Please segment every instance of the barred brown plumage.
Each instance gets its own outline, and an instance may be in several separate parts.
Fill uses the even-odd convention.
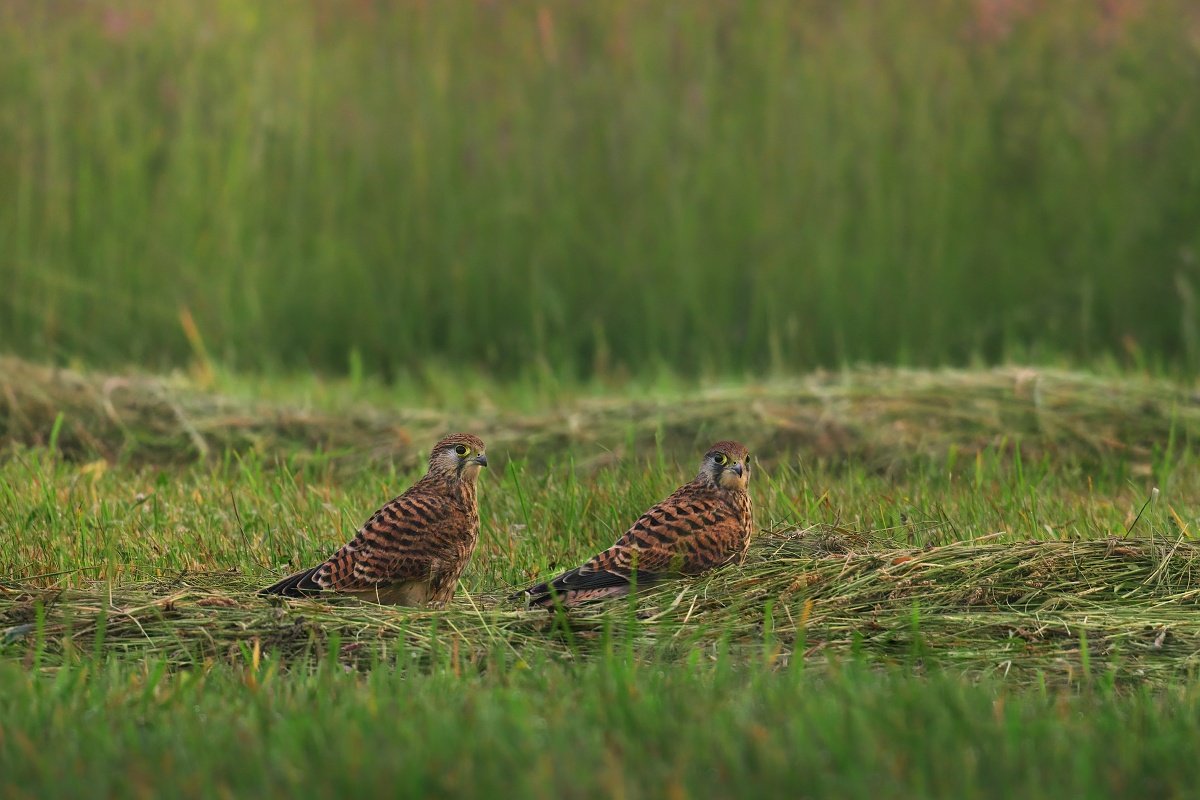
[[[470,434],[455,434],[440,440],[430,453],[428,472],[406,491],[383,506],[364,524],[355,537],[319,566],[289,576],[258,593],[300,597],[328,591],[357,596],[365,600],[392,605],[446,604],[451,600],[480,534],[475,480],[481,468],[488,465],[482,440]]]
[[[704,456],[698,476],[642,515],[614,545],[582,565],[555,578],[511,595],[510,600],[526,596],[529,604],[552,608],[557,604],[566,608],[602,598],[628,594],[634,584],[643,588],[668,577],[697,576],[745,553],[753,528],[752,508],[747,486],[751,470],[748,449],[739,442],[725,441],[715,443]]]

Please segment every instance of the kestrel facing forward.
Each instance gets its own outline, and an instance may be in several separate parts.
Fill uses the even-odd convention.
[[[259,593],[300,597],[323,591],[334,591],[377,603],[394,605],[445,604],[451,600],[480,534],[475,481],[481,468],[488,466],[482,440],[470,434],[454,434],[438,442],[430,453],[427,473],[404,493],[385,504],[364,524],[355,537],[320,565],[287,577]]]
[[[724,440],[713,445],[705,455],[698,476],[642,515],[611,548],[594,556],[588,562],[557,577],[511,596],[510,600],[527,595],[529,604],[552,608],[556,601],[566,608],[602,598],[628,594],[633,583],[642,588],[665,578],[698,575],[726,563],[745,552],[753,529],[752,510],[747,486],[750,475],[749,453],[743,444]]]

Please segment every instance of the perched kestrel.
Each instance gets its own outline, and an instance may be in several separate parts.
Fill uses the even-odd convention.
[[[320,565],[287,577],[259,593],[301,597],[328,590],[383,604],[401,605],[444,604],[450,601],[477,542],[480,527],[475,482],[481,468],[488,466],[482,440],[470,434],[454,434],[438,442],[430,453],[428,472],[406,491],[383,506],[364,524],[355,537]]]
[[[743,444],[724,440],[713,445],[704,457],[698,476],[642,515],[614,545],[582,565],[551,580],[512,595],[511,600],[527,595],[529,604],[553,608],[556,602],[567,608],[598,599],[628,594],[633,583],[644,588],[665,578],[698,575],[719,566],[746,552],[753,527],[751,500],[747,489],[750,475],[749,453]]]

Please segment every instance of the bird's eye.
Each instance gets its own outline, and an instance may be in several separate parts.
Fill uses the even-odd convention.
[[[719,453],[714,456],[714,463],[720,466],[724,466],[728,461],[728,456]]]
[[[468,455],[472,451],[468,446],[460,444],[455,447],[455,452],[458,456],[463,457]]]

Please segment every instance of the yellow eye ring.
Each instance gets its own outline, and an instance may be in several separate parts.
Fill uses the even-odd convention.
[[[470,454],[471,450],[468,446],[460,444],[455,447],[455,452],[459,457],[464,457]]]
[[[718,465],[718,466],[722,466],[728,463],[728,457],[723,454],[719,453],[714,456],[714,463]]]

